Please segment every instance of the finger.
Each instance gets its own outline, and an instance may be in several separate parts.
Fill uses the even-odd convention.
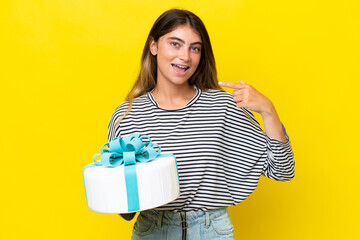
[[[241,93],[243,94],[237,95],[236,94],[233,98],[234,101],[237,102],[244,102],[242,103],[246,104],[250,103],[249,97],[245,94]]]
[[[240,89],[233,91],[232,96],[233,94],[234,100],[236,96],[237,97],[242,97],[240,98],[244,99],[248,100],[250,97],[250,95],[248,91],[246,90],[248,89],[242,88],[244,89]]]
[[[228,82],[218,82],[220,86],[231,88],[236,89],[240,89],[242,88],[242,84],[238,83]]]
[[[244,84],[244,81],[240,79],[240,83],[243,84]]]
[[[219,85],[225,87],[233,88],[235,89],[239,89],[237,88],[241,85],[240,84],[231,82],[219,82]]]
[[[243,93],[244,90],[242,89],[237,89],[232,92],[232,93],[235,97],[235,95],[239,95]]]
[[[234,101],[238,103],[239,102],[243,102],[244,100],[243,96],[241,95],[235,95],[233,98]]]

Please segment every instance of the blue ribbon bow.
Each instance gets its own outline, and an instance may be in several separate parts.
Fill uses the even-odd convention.
[[[139,204],[138,188],[136,170],[136,161],[141,162],[148,162],[158,157],[161,151],[161,147],[154,143],[152,143],[151,139],[147,136],[139,134],[129,134],[131,135],[121,138],[115,138],[111,141],[103,145],[101,149],[101,154],[95,154],[93,158],[94,164],[98,166],[113,167],[117,167],[124,164],[124,171],[127,195],[128,205],[128,212],[137,211],[140,209]],[[95,158],[101,156],[100,162],[96,161],[95,162]],[[148,139],[149,141],[144,143],[143,140]],[[159,150],[155,151],[156,146]]]

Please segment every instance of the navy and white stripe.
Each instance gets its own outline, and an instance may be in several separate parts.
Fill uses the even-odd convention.
[[[139,133],[149,136],[153,141],[161,146],[163,153],[173,153],[177,159],[180,185],[180,197],[176,200],[157,209],[180,211],[203,211],[236,204],[246,199],[255,189],[261,174],[276,180],[286,181],[294,178],[294,160],[290,141],[284,143],[267,137],[251,112],[244,108],[237,108],[231,94],[220,90],[210,90],[202,91],[197,88],[197,93],[185,107],[174,110],[161,109],[157,104],[151,93],[146,94],[135,99],[130,113],[114,128],[115,124],[127,109],[128,103],[124,102],[116,109],[111,118],[109,125],[108,142],[115,137],[122,137],[132,133]]]

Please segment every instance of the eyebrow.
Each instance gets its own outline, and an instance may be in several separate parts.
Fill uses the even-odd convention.
[[[168,39],[176,40],[181,42],[184,43],[185,43],[185,41],[179,38],[175,37],[169,37]],[[202,43],[200,42],[194,42],[189,45],[194,45],[198,44],[202,45]]]

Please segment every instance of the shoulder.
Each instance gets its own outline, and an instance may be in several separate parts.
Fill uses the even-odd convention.
[[[143,95],[133,99],[131,109],[137,109],[146,107],[147,104],[151,104],[150,103],[147,93]],[[115,110],[113,113],[111,118],[114,119],[119,119],[127,110],[129,106],[129,101],[125,100],[127,101],[122,102]]]
[[[212,89],[208,89],[206,90],[202,90],[202,99],[209,101],[211,101],[233,103],[233,96],[232,94],[222,90]]]
[[[133,99],[131,108],[129,113],[122,119],[122,118],[129,108],[129,101],[125,101],[120,104],[115,110],[112,114],[112,115],[109,122],[108,129],[108,141],[110,141],[115,137],[119,137],[120,135],[120,120],[121,118],[121,122],[130,120],[132,119],[131,115],[133,110],[136,109],[140,110],[146,108],[149,103],[149,100],[147,94],[138,97],[134,99]]]
[[[223,90],[215,89],[204,89],[206,90],[202,90],[203,94],[207,96],[218,97],[231,97],[232,95],[232,94]]]
[[[205,90],[202,90],[201,96],[197,102],[197,106],[200,106],[204,108],[208,109],[208,111],[217,111],[225,113],[228,115],[243,115],[243,112],[241,108],[236,107],[236,103],[233,98],[233,95],[230,93],[222,90],[214,89],[209,89]]]
[[[219,100],[226,100],[233,99],[233,98],[232,94],[227,92],[223,90],[213,89],[205,89],[207,90],[202,90],[202,96],[210,99]]]
[[[232,94],[228,92],[222,90],[212,89],[203,90],[202,95],[202,102],[207,105],[217,109],[218,110],[225,110],[227,114],[227,117],[234,119],[239,119],[236,121],[242,121],[242,123],[247,122],[252,124],[257,129],[261,129],[261,128],[257,120],[251,111],[245,108],[241,108],[237,107]]]

